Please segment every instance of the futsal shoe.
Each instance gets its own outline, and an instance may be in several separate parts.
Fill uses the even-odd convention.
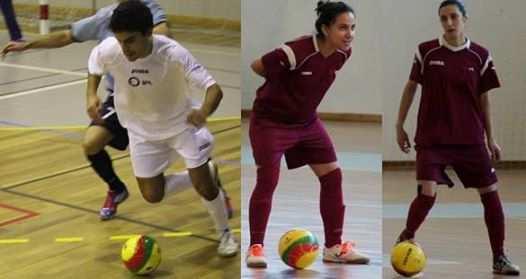
[[[233,216],[233,208],[231,202],[231,200],[224,188],[223,189],[222,183],[220,179],[217,165],[211,160],[209,160],[207,164],[208,164],[209,169],[212,176],[212,178],[217,186],[223,194],[225,203],[225,207],[227,212],[227,216],[230,220]]]
[[[103,222],[104,221],[112,219],[115,215],[117,211],[117,206],[128,198],[129,194],[127,190],[126,189],[119,193],[111,190],[110,189],[107,193],[106,199],[101,209],[100,210],[100,218]]]
[[[354,248],[355,244],[352,242],[343,242],[345,243],[335,245],[329,248],[324,248],[323,253],[323,261],[333,263],[356,264],[368,264],[370,260],[367,256],[361,253]]]
[[[220,243],[217,249],[219,255],[223,257],[231,257],[236,255],[238,251],[239,245],[235,239],[234,238],[231,232],[227,228],[223,233],[220,238]]]
[[[500,255],[493,263],[493,272],[494,274],[507,275],[512,275],[516,276],[520,275],[520,270],[519,266],[516,265],[511,262],[505,255]]]
[[[252,268],[266,268],[267,264],[266,260],[264,256],[264,250],[263,245],[259,244],[254,244],[249,247],[249,248],[247,252],[246,259],[246,263],[247,267]]]

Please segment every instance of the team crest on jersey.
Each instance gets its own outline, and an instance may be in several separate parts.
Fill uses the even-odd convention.
[[[445,66],[445,65],[444,61],[438,60],[432,60],[429,62],[429,66],[435,65],[440,66]]]

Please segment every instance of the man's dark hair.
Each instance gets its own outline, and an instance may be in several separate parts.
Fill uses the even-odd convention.
[[[114,10],[111,18],[110,25],[110,29],[113,33],[120,32],[140,32],[144,35],[151,32],[153,28],[153,17],[149,8],[145,4],[138,0],[129,0],[120,3]]]

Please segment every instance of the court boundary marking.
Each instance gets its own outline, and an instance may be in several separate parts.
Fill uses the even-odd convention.
[[[5,208],[13,211],[25,213],[22,216],[9,219],[6,221],[0,222],[0,227],[1,227],[14,223],[40,215],[39,213],[25,209],[23,209],[9,205],[2,203],[0,203],[0,208]]]
[[[182,231],[178,232],[163,232],[158,234],[145,234],[151,236],[158,238],[174,238],[189,237],[195,234],[190,231]],[[70,236],[66,237],[54,237],[54,243],[75,243],[82,242],[86,240],[86,238],[81,236]],[[11,238],[9,239],[0,239],[0,244],[22,244],[30,242],[32,240],[29,238]],[[126,235],[112,235],[107,237],[109,241],[124,241],[130,238],[142,235],[143,234],[130,234]],[[241,230],[239,228],[230,229],[232,233],[241,233]]]

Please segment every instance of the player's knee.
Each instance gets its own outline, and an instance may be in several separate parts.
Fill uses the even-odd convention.
[[[482,195],[490,192],[497,191],[498,187],[497,188],[497,184],[494,184],[486,187],[480,188],[478,190],[480,195]]]
[[[217,196],[219,194],[219,190],[218,187],[214,187],[214,185],[207,185],[203,183],[198,183],[194,185],[196,190],[200,195],[202,197],[208,201],[214,200]]]
[[[86,139],[82,142],[82,146],[83,150],[86,155],[92,155],[96,154],[102,150],[104,146],[100,146],[100,145],[93,141],[88,139]]]
[[[278,183],[279,177],[279,168],[272,166],[259,166],[257,170],[257,181],[255,191],[262,191],[267,193],[272,194]]]
[[[164,196],[156,193],[144,192],[142,192],[142,195],[145,200],[149,203],[158,203],[162,201],[163,197]]]

